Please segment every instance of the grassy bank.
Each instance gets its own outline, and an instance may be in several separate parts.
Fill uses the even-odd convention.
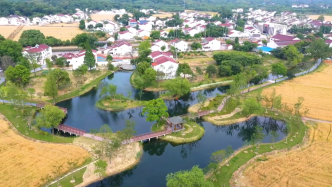
[[[60,181],[60,186],[67,187],[73,187],[83,182],[83,175],[85,172],[87,168],[86,167],[74,173],[73,174],[66,177],[61,180]],[[49,186],[50,187],[57,187],[59,186],[58,183],[55,183]],[[73,179],[71,178],[74,178],[75,182],[73,183],[69,182]]]
[[[0,104],[0,113],[1,113],[14,125],[18,132],[27,137],[33,138],[34,139],[48,142],[61,143],[72,143],[74,139],[73,137],[63,137],[55,135],[50,134],[44,131],[38,130],[29,130],[27,123],[27,120],[22,117],[22,114],[20,110],[19,112],[13,107],[8,105]],[[37,108],[32,107],[28,107],[32,114],[36,109]],[[18,115],[19,113],[19,117],[17,117]]]
[[[57,102],[63,101],[68,99],[76,97],[86,93],[97,86],[101,80],[102,80],[114,72],[108,71],[106,73],[98,77],[89,83],[84,85],[77,89],[67,94],[62,95],[57,97],[55,100]],[[53,102],[52,98],[51,100],[49,100],[47,101],[53,103]]]
[[[205,129],[201,126],[194,122],[186,122],[184,125],[185,129],[181,131],[175,132],[171,134],[167,135],[163,137],[160,137],[160,139],[170,142],[178,144],[184,143],[188,143],[193,142],[198,140],[204,135],[205,131]],[[152,127],[152,130],[153,132],[162,130],[164,129],[164,125],[159,125],[158,128],[156,124],[155,123]]]
[[[288,135],[288,142],[282,141],[275,143],[274,148],[275,149],[271,149],[272,144],[261,144],[258,150],[258,155],[269,152],[275,150],[287,149],[297,145],[302,142],[305,134],[306,128],[302,121],[298,118],[293,117],[291,120],[288,115],[285,119],[285,117],[281,117],[284,116],[280,114],[271,116],[271,117],[277,120],[281,120],[290,125],[290,131]],[[256,154],[250,150],[254,149],[252,147],[248,147],[235,154],[230,160],[230,166],[225,165],[221,166],[219,170],[213,175],[217,178],[213,182],[215,186],[230,186],[229,182],[234,172],[252,158],[256,156]],[[289,140],[292,139],[292,141]]]
[[[147,101],[132,100],[121,95],[117,95],[117,96],[115,99],[108,96],[98,101],[95,106],[100,109],[102,110],[113,111],[119,111],[137,107],[144,106],[146,105]]]

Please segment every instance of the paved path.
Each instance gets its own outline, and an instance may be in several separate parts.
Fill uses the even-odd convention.
[[[303,120],[306,121],[313,121],[321,123],[331,123],[332,125],[332,121],[323,120],[311,118],[306,117],[302,117]]]

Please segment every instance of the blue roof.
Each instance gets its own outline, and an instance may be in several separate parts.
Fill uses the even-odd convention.
[[[145,20],[139,20],[140,25],[141,24],[144,24],[148,22]]]
[[[256,49],[261,50],[264,52],[269,52],[273,50],[273,48],[268,47],[264,46],[263,47],[259,47]]]

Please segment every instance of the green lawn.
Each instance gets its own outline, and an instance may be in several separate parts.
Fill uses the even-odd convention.
[[[202,107],[201,109],[202,111],[213,110],[217,109],[219,105],[220,105],[222,101],[226,96],[226,94],[222,95],[219,95],[219,93],[216,97],[210,100],[209,99],[209,103],[208,106]]]
[[[25,119],[21,117],[22,113],[16,109],[9,105],[0,104],[0,113],[4,115],[15,127],[20,133],[31,138],[48,142],[63,143],[72,143],[74,139],[75,138],[63,137],[54,135],[47,133],[43,131],[39,131],[37,132],[33,130],[29,130],[27,126],[27,123]],[[27,109],[35,111],[37,109],[33,107],[28,107]],[[20,117],[16,117],[18,113]]]
[[[86,167],[78,171],[73,174],[75,181],[75,183],[71,183],[70,181],[72,180],[72,175],[70,175],[61,180],[60,181],[60,185],[63,187],[74,187],[74,186],[83,182],[83,175],[87,168]],[[58,187],[58,183],[54,183],[53,185],[50,185],[50,187]]]
[[[185,126],[185,130],[174,132],[173,133],[160,138],[160,139],[174,143],[178,143],[178,144],[182,143],[186,143],[193,142],[198,140],[204,135],[205,131],[205,129],[197,123],[190,121],[191,122],[187,122],[183,125]],[[158,128],[156,124],[155,123],[152,127],[152,130],[153,132],[162,130],[164,129],[164,125],[159,125]]]
[[[58,102],[68,99],[76,97],[81,95],[89,91],[98,85],[100,82],[102,80],[114,72],[108,71],[108,72],[98,77],[94,80],[89,83],[82,86],[78,89],[70,93],[56,97],[55,101]],[[53,99],[47,101],[53,103]]]
[[[146,105],[146,103],[149,101],[142,101],[129,99],[123,95],[117,94],[115,99],[108,96],[98,101],[95,106],[100,109],[104,110],[113,111],[119,111],[131,108],[134,108]]]

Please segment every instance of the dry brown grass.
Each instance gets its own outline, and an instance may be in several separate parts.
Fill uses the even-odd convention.
[[[321,15],[309,15],[309,19],[310,18],[314,20],[319,19],[317,18]],[[324,15],[325,21],[332,21],[332,16]]]
[[[276,86],[271,87],[263,91],[263,95],[268,94],[272,92],[273,88],[275,88],[277,94],[282,95],[283,103],[289,104],[293,106],[297,101],[298,97],[303,97],[305,100],[303,104],[307,109],[310,109],[310,113],[305,116],[309,117],[319,119],[332,121],[332,74],[332,64],[326,64],[323,70],[318,71],[309,75],[307,75],[288,81],[286,81]]]
[[[245,186],[266,187],[279,187],[283,186],[300,187],[309,186],[330,187],[332,184],[332,163],[331,159],[332,153],[332,139],[330,133],[332,124],[327,124],[319,123],[316,129],[311,128],[310,135],[310,145],[304,148],[271,156],[267,156],[268,160],[263,162],[257,162],[247,168],[241,180],[244,182]]]
[[[23,187],[34,186],[40,186],[44,183],[42,179],[49,175],[54,178],[53,171],[53,166],[57,165],[58,166],[63,165],[62,173],[69,171],[68,163],[66,162],[76,160],[80,165],[89,157],[89,153],[83,149],[79,147],[71,145],[66,145],[46,143],[39,143],[28,140],[17,134],[12,130],[10,129],[9,122],[1,115],[0,124],[0,186],[12,187],[25,186]]]
[[[84,32],[81,30],[73,24],[72,26],[68,26],[68,24],[60,24],[64,26],[63,27],[61,26],[47,25],[49,26],[24,26],[22,30],[15,36],[14,40],[17,41],[18,41],[23,31],[32,29],[39,30],[46,36],[52,36],[59,39],[64,40],[70,40],[76,36],[78,34],[80,34]]]
[[[102,20],[111,20],[113,21],[114,20],[114,16],[117,14],[92,14],[91,17],[91,19],[98,22]]]
[[[155,17],[164,18],[169,17],[173,17],[171,16],[175,13],[169,12],[161,12],[157,14],[154,14],[151,16]]]
[[[59,89],[58,94],[60,96],[71,92],[77,89],[83,85],[87,84],[91,82],[96,78],[107,72],[107,70],[100,70],[100,73],[93,74],[89,72],[85,73],[87,74],[83,76],[85,77],[76,77],[73,75],[73,71],[67,71],[69,75],[71,82],[69,85],[62,89]],[[40,76],[31,79],[26,89],[31,88],[35,89],[36,93],[41,92],[39,93],[44,93],[44,86],[47,78],[45,77]],[[32,75],[34,75],[33,72]]]
[[[0,35],[4,36],[6,38],[18,27],[16,26],[0,26]]]

